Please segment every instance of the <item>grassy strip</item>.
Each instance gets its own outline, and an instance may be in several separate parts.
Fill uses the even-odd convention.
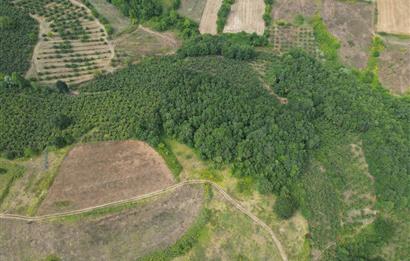
[[[163,250],[155,251],[137,260],[144,261],[164,261],[171,260],[179,256],[183,255],[187,253],[192,249],[195,244],[197,244],[201,235],[205,230],[205,225],[209,222],[211,215],[211,211],[207,208],[203,208],[196,221],[188,230],[174,245],[170,246]]]
[[[86,5],[91,11],[92,15],[98,19],[103,25],[108,35],[112,35],[114,32],[114,30],[110,24],[107,18],[106,18],[100,14],[97,10],[92,4],[92,3],[87,0],[82,0],[82,3]]]
[[[8,180],[4,181],[4,188],[3,187],[1,191],[0,189],[0,207],[1,205],[8,194],[13,183],[24,174],[24,168],[20,166],[16,165],[9,164],[2,162],[1,161],[2,167],[5,167],[4,172],[0,173],[0,180],[1,181],[1,179],[6,179],[6,176],[11,176]],[[1,185],[3,182],[0,182]]]
[[[179,181],[179,177],[182,170],[182,166],[181,165],[178,161],[175,155],[169,145],[166,141],[162,141],[156,148],[157,152],[162,156],[166,163],[166,164],[173,174],[176,181]]]
[[[218,33],[222,33],[227,21],[231,10],[231,6],[235,3],[235,0],[223,0],[222,6],[221,7],[218,12],[217,17],[217,31]]]
[[[264,12],[263,19],[265,23],[266,28],[268,28],[272,23],[272,15],[271,17],[273,2],[274,4],[274,0],[264,0],[265,4],[265,10]]]
[[[338,40],[327,30],[327,28],[320,15],[315,15],[311,20],[310,22],[313,27],[316,40],[318,42],[320,50],[323,52],[324,56],[328,61],[337,62],[339,61],[338,54],[338,49],[340,48],[340,44]]]

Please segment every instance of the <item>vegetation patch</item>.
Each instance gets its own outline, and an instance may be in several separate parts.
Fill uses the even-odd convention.
[[[217,16],[218,17],[216,22],[217,26],[217,31],[218,33],[222,33],[226,24],[228,20],[229,15],[231,11],[231,7],[235,2],[235,0],[222,0],[222,4],[220,8],[219,9]]]

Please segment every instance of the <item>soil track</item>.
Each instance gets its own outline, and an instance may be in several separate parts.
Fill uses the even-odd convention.
[[[238,201],[231,197],[228,193],[224,191],[222,187],[215,183],[211,181],[207,180],[187,180],[171,186],[155,191],[142,195],[130,198],[124,200],[120,200],[108,203],[82,209],[58,213],[46,215],[31,217],[18,215],[8,214],[0,214],[0,219],[9,220],[20,220],[30,222],[37,221],[41,221],[81,214],[93,211],[94,210],[121,205],[127,203],[136,202],[145,199],[160,195],[168,192],[173,191],[183,186],[195,184],[209,184],[221,194],[225,200],[232,204],[236,208],[241,212],[253,220],[256,224],[260,226],[267,231],[270,235],[278,250],[283,261],[287,261],[288,259],[283,247],[281,243],[278,239],[273,231],[269,226],[248,210],[241,205]]]

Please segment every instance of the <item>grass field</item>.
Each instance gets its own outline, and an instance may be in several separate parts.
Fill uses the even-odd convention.
[[[407,0],[377,0],[378,19],[377,20],[377,31],[382,32],[394,34],[410,34],[410,2]]]
[[[114,35],[116,35],[120,33],[126,29],[130,26],[130,19],[126,17],[113,5],[109,3],[105,0],[88,0],[102,16],[106,18],[114,31]]]
[[[230,14],[229,15],[227,23],[224,28],[224,33],[235,33],[243,31],[249,33],[256,33],[261,36],[264,32],[265,27],[265,23],[263,17],[265,6],[264,0],[236,0],[234,4],[232,5]]]
[[[137,141],[127,141],[123,142],[106,142],[91,144],[85,144],[74,147],[68,154],[59,169],[59,172],[45,199],[39,209],[39,214],[46,214],[89,207],[141,195],[167,187],[174,183],[172,174],[159,154],[147,144]]]
[[[207,0],[181,0],[181,4],[179,10],[178,8],[178,13],[183,16],[187,17],[199,23],[201,21],[202,15],[204,11]]]

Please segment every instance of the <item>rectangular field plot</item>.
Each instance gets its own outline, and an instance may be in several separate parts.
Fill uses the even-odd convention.
[[[377,0],[378,15],[377,28],[378,31],[387,33],[396,34],[410,34],[410,0]]]
[[[179,10],[178,8],[178,13],[193,20],[197,22],[200,22],[204,11],[207,0],[182,0],[181,3]]]
[[[265,24],[263,18],[265,7],[264,0],[236,0],[234,5],[232,5],[230,14],[228,18],[227,24],[225,25],[224,32],[227,33],[235,33],[243,31],[249,33],[257,33],[258,35],[262,35],[265,28]]]
[[[207,0],[203,13],[200,24],[199,29],[202,35],[207,33],[210,34],[217,34],[217,23],[216,25],[217,19],[217,14],[222,4],[222,0]]]

